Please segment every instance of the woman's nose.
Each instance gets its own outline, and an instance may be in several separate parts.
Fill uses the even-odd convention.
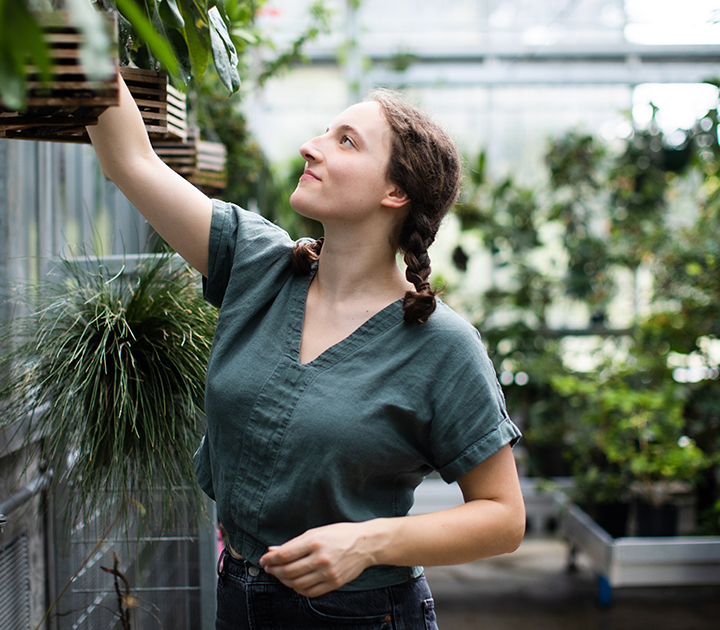
[[[303,158],[307,161],[317,161],[321,159],[321,152],[319,151],[318,144],[319,137],[316,137],[304,143],[300,148],[300,153]]]

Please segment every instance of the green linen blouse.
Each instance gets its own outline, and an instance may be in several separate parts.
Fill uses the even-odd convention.
[[[205,408],[208,430],[195,456],[197,478],[204,491],[216,501],[218,520],[223,524],[233,549],[255,564],[270,545],[279,545],[312,528],[332,523],[406,516],[413,503],[413,490],[431,470],[437,470],[448,483],[458,479],[507,443],[514,444],[521,434],[506,413],[504,399],[493,368],[476,329],[440,301],[426,324],[404,324],[401,299],[390,305],[310,363],[298,363],[306,295],[313,276],[294,276],[289,262],[294,243],[283,230],[258,215],[215,200],[211,227],[208,277],[204,282],[204,296],[221,310],[207,371]],[[359,590],[399,584],[420,574],[422,567],[373,566],[343,589]]]

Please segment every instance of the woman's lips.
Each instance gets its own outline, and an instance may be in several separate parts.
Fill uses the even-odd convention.
[[[306,170],[307,171],[304,171],[300,178],[301,182],[303,180],[309,180],[320,181],[320,178],[318,177],[310,171]]]

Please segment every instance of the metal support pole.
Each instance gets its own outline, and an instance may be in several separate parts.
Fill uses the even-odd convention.
[[[206,516],[200,515],[199,540],[200,574],[201,614],[201,630],[211,630],[215,628],[216,614],[217,582],[217,574],[216,570],[218,543],[218,536],[215,503],[207,496],[205,501],[206,509]]]
[[[0,534],[2,534],[7,523],[7,515],[10,514],[32,498],[36,494],[46,489],[51,481],[53,472],[52,469],[34,479],[18,491],[4,501],[0,503]]]

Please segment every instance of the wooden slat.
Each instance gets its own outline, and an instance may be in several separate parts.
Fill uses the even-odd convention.
[[[183,141],[187,138],[187,119],[185,95],[168,84],[167,75],[163,73],[133,68],[121,68],[120,71],[142,113],[146,128],[152,139]]]
[[[136,100],[141,97],[154,102],[166,102],[166,93],[162,90],[156,87],[149,88],[144,85],[136,85],[130,82],[125,79],[129,89]]]
[[[2,122],[0,118],[0,130],[21,130],[47,126],[50,127],[68,125],[67,118],[57,116],[55,117],[45,117],[41,120],[35,119],[25,119],[21,122],[17,121],[13,121],[9,123]],[[86,118],[73,118],[73,126],[82,126],[94,124],[98,121],[96,117],[88,117]]]
[[[57,32],[47,31],[44,40],[49,44],[65,44],[80,43],[81,39],[81,35],[77,32],[73,31]],[[53,48],[57,48],[57,46],[53,46]]]
[[[63,90],[91,90],[94,92],[105,90],[110,91],[107,81],[89,80],[81,80],[79,81],[68,78],[51,84],[38,80],[30,80],[26,82],[28,89],[33,90],[40,90],[49,87],[54,91]]]
[[[134,98],[137,105],[141,110],[145,109],[149,112],[157,112],[161,113],[165,116],[167,113],[167,103],[159,101],[154,101],[138,98]]]
[[[67,13],[55,12],[49,14],[38,14],[38,22],[44,30],[44,37],[49,46],[49,54],[53,61],[53,79],[47,83],[41,80],[35,67],[28,65],[28,93],[25,112],[8,111],[0,106],[0,133],[4,137],[81,142],[89,142],[84,125],[96,124],[98,116],[109,106],[119,104],[117,77],[113,75],[105,80],[90,79],[83,70],[81,51],[83,36],[70,22]],[[110,32],[115,32],[114,24]]]
[[[208,194],[220,194],[224,189],[227,183],[226,162],[226,149],[222,144],[199,140],[197,128],[188,132],[189,138],[184,142],[166,142],[154,140],[153,145],[155,151],[162,160],[182,176]]]

